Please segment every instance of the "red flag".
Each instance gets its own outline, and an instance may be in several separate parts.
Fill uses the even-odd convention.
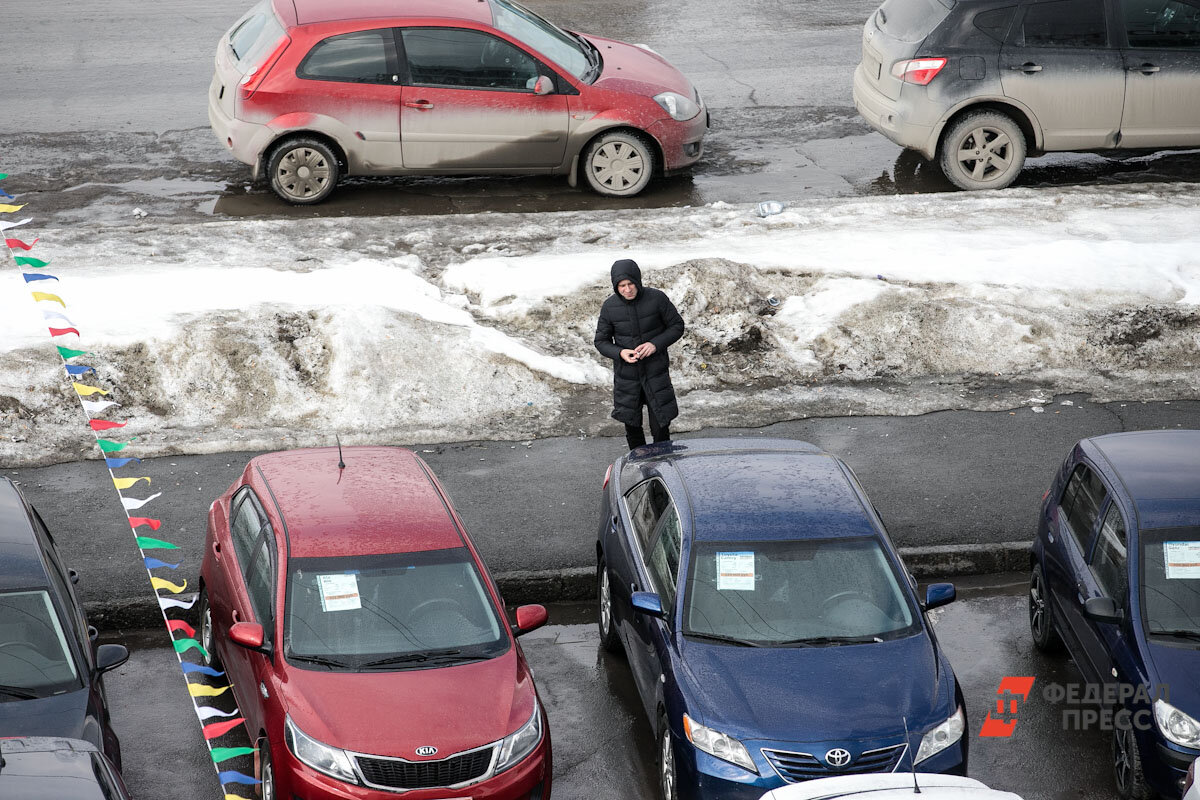
[[[35,238],[32,244],[27,244],[18,239],[12,238],[8,238],[4,241],[9,248],[18,248],[29,252],[32,249],[33,245],[40,241],[40,238]]]
[[[99,431],[123,427],[128,423],[122,421],[121,423],[103,420],[91,420],[89,423],[92,430]]]
[[[167,621],[167,626],[169,630],[173,632],[178,631],[182,631],[190,638],[194,638],[195,634],[194,628],[186,622],[182,620],[171,619]]]
[[[81,334],[75,327],[65,328],[51,328],[48,329],[51,336],[58,336],[65,335],[69,333],[74,333],[77,335],[81,336]]]
[[[210,740],[221,736],[237,727],[246,720],[243,718],[240,717],[230,720],[203,726],[203,733],[205,738]]]
[[[156,531],[161,527],[161,520],[142,517],[129,517],[131,527],[135,529],[140,526],[145,525]]]

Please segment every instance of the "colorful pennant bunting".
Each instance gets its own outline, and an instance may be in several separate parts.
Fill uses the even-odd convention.
[[[154,549],[178,549],[177,545],[164,541],[148,537],[136,536],[137,545],[141,550]]]
[[[52,327],[48,329],[51,335],[56,337],[66,335],[73,333],[78,336],[82,335],[75,327],[63,328],[54,328]],[[46,295],[46,299],[51,299],[56,300],[61,303],[61,299],[53,295]],[[37,292],[33,292],[35,298],[43,293]]]
[[[203,733],[205,738],[210,740],[221,736],[236,728],[244,722],[244,718],[238,717],[231,720],[215,723],[203,726]]]
[[[110,392],[99,387],[81,384],[77,382],[73,382],[73,386],[77,393],[82,396],[89,396],[95,394],[108,395]]]
[[[121,478],[113,477],[113,483],[118,490],[122,490],[130,488],[142,480],[145,480],[149,485],[152,479],[148,476],[139,476],[141,477]]]
[[[140,526],[144,525],[149,527],[156,532],[162,525],[161,520],[144,517],[134,517],[130,516],[129,520],[131,527],[135,529]]]
[[[167,628],[173,632],[176,631],[183,631],[187,637],[195,638],[195,631],[193,627],[184,620],[171,619],[166,621]]]
[[[164,610],[175,608],[186,609],[190,609],[196,602],[195,596],[189,600],[180,600],[175,598],[163,597],[159,596],[159,601],[160,607]]]
[[[30,256],[13,256],[15,263],[20,266],[35,268],[43,268],[49,265],[50,262],[46,261]]]
[[[198,717],[203,721],[211,718],[220,717],[229,717],[237,715],[238,711],[223,712],[218,709],[206,706],[196,706],[196,712]],[[203,667],[199,665],[183,662],[185,666],[185,674],[194,671],[217,676],[222,676],[226,673],[213,670],[208,667]],[[192,667],[192,670],[186,669],[186,667]]]
[[[64,368],[70,375],[78,377],[90,372],[96,372],[95,367],[84,365],[78,365],[64,364]]]
[[[174,594],[182,593],[187,587],[187,583],[186,579],[182,584],[175,584],[165,579],[156,576],[151,578],[152,586],[157,590],[167,590]]]
[[[214,677],[224,676],[224,672],[205,665],[197,664],[189,662],[181,662],[181,668],[185,675],[197,673]],[[218,710],[206,707],[197,707],[197,712],[203,720],[213,716],[229,717],[237,713],[236,711],[226,713]]]
[[[95,431],[109,430],[109,429],[125,427],[128,422],[118,422],[95,419],[89,420],[89,426]],[[88,369],[95,369],[91,367],[88,367]]]
[[[250,785],[258,785],[260,781],[250,776],[234,771],[222,771],[218,773],[218,779],[222,784],[229,783],[234,783]]]
[[[117,452],[123,449],[131,443],[137,438],[135,437],[128,442],[118,442],[102,438],[98,438],[97,441],[98,445],[102,451],[106,453],[113,452]]]
[[[65,308],[65,303],[58,295],[37,291],[31,293],[36,302],[44,302],[42,301],[56,302]],[[52,336],[65,335],[65,333],[73,331],[78,335],[79,331],[73,327],[64,329],[49,328]]]
[[[26,204],[13,205],[11,204],[0,204],[0,213],[13,213],[25,207]]]
[[[32,243],[26,243],[19,239],[13,238],[5,238],[5,245],[11,249],[19,249],[29,252],[40,239],[40,237],[34,239]]]
[[[124,457],[120,458],[114,457],[105,458],[106,466],[111,469],[121,468],[132,462],[140,464],[142,459],[134,457]],[[132,498],[123,498],[123,502],[126,500],[135,500]],[[157,497],[157,494],[151,497]]]
[[[69,359],[81,355],[89,354],[85,351],[72,349],[61,346],[57,346],[57,349],[60,355],[64,359]]]
[[[145,499],[130,498],[122,497],[122,501],[123,505],[126,510],[136,510],[147,504],[158,497],[161,496],[162,492],[158,492]],[[128,461],[133,460],[140,461],[140,459],[106,459],[106,461]],[[121,463],[115,466],[122,466]],[[109,464],[110,467],[115,465]],[[153,529],[157,530],[157,526]]]
[[[26,283],[31,283],[36,281],[49,280],[59,281],[60,279],[56,276],[48,274],[28,273],[22,273],[24,279]]]
[[[152,557],[144,557],[144,565],[146,569],[163,568],[176,569],[181,566],[182,562],[171,564]]]
[[[184,638],[173,641],[175,652],[181,654],[191,649],[195,649],[204,655],[205,659],[209,657],[208,653],[202,645],[194,638]]]
[[[239,756],[252,754],[257,752],[255,748],[249,747],[214,747],[210,749],[213,763],[219,763]],[[234,795],[226,795],[228,797]],[[242,798],[237,799],[242,800]]]
[[[80,400],[81,404],[89,414],[101,413],[108,408],[121,405],[114,401],[98,401]]]
[[[219,696],[228,690],[230,686],[216,687],[212,687],[204,684],[194,683],[188,683],[188,692],[194,697],[212,697]]]

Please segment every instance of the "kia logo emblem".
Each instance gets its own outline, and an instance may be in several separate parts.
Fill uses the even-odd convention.
[[[423,746],[416,748],[415,753],[419,756],[430,756],[435,755],[438,751],[436,747],[432,746]]]
[[[833,767],[840,768],[849,764],[851,760],[851,755],[849,751],[841,748],[838,748],[828,751],[825,757],[828,764]]]

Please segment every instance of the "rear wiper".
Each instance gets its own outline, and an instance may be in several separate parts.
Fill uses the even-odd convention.
[[[1151,630],[1149,634],[1157,636],[1166,636],[1187,639],[1195,641],[1200,641],[1200,632],[1194,630],[1182,629],[1172,629],[1159,631]]]
[[[740,646],[751,647],[760,647],[765,646],[758,642],[716,634],[709,634],[693,632],[686,632],[684,635],[691,638],[695,638],[718,642]]]
[[[874,635],[869,636],[826,636],[810,637],[773,642],[773,646],[790,647],[796,646],[807,647],[846,644],[880,642],[884,640]]]
[[[0,694],[21,699],[36,699],[40,696],[26,688],[0,684]]]
[[[396,655],[361,663],[359,668],[368,668],[406,663],[425,662],[432,659],[441,660],[446,657],[459,655],[462,650],[454,649],[440,651],[418,652]]]
[[[348,668],[352,666],[351,664],[333,659],[316,656],[289,654],[288,659],[290,660],[327,666],[333,668]]]

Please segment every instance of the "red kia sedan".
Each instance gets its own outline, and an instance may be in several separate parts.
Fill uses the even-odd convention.
[[[257,770],[264,800],[391,800],[401,791],[410,800],[455,797],[502,800],[550,797],[551,749],[546,716],[516,637],[545,623],[548,614],[542,606],[520,606],[513,626],[508,625],[499,593],[437,480],[419,456],[400,448],[356,447],[300,450],[262,455],[250,460],[241,477],[210,506],[199,603],[201,641],[213,661],[223,666],[258,752]]]
[[[312,204],[327,198],[342,175],[554,174],[585,182],[602,195],[632,196],[643,190],[654,175],[675,172],[698,162],[710,118],[698,92],[688,79],[649,47],[564,31],[512,0],[261,0],[219,41],[209,93],[209,120],[216,135],[237,159],[252,166],[255,180],[264,172],[277,195],[293,204]]]

